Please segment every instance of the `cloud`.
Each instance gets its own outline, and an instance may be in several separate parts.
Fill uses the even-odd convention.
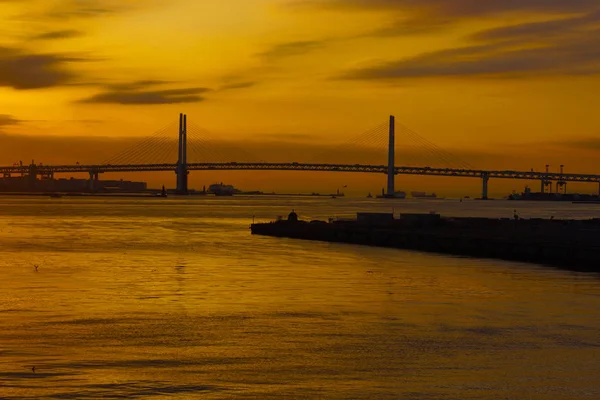
[[[111,83],[103,85],[104,88],[111,91],[133,91],[147,88],[151,86],[155,86],[168,84],[173,82],[161,80],[138,80],[138,81],[119,83]]]
[[[347,71],[341,75],[341,79],[378,80],[396,80],[410,78],[439,77],[522,77],[579,75],[600,73],[600,29],[597,25],[600,21],[600,13],[595,11],[584,15],[538,22],[518,24],[480,31],[466,38],[479,43],[462,47],[446,49],[423,54],[410,58],[405,58]]]
[[[278,44],[273,46],[269,49],[257,55],[261,57],[267,59],[276,59],[288,57],[298,55],[304,54],[314,50],[320,48],[324,45],[325,41],[293,41],[295,42],[290,42]]]
[[[442,29],[448,26],[448,22],[440,21],[432,21],[425,23],[415,20],[411,20],[401,19],[403,20],[398,20],[388,25],[368,32],[358,36],[365,37],[391,37],[413,35],[428,33]]]
[[[246,81],[244,82],[232,83],[221,86],[220,90],[227,90],[242,89],[251,87],[255,86],[258,82],[252,81]]]
[[[0,114],[0,127],[4,126],[17,125],[21,123],[22,121],[17,119],[10,115],[4,114]]]
[[[541,13],[545,14],[558,13],[575,13],[588,11],[598,6],[597,0],[504,0],[498,1],[492,0],[488,1],[470,0],[300,0],[290,4],[297,6],[304,6],[363,11],[370,10],[394,11],[430,17],[434,16],[452,18],[485,16],[519,12],[528,13]]]
[[[569,37],[569,35],[578,35],[589,31],[593,32],[600,22],[600,9],[586,14],[573,17],[549,20],[530,23],[526,23],[504,26],[475,33],[470,38],[477,41],[499,41],[514,40],[545,41]]]
[[[56,31],[51,31],[39,34],[34,35],[29,39],[36,40],[47,40],[66,39],[78,37],[85,35],[82,31],[74,30],[58,30]]]
[[[82,19],[87,19],[104,17],[114,15],[136,9],[142,7],[142,2],[144,7],[156,2],[151,1],[141,2],[129,0],[58,0],[51,2],[44,0],[21,0],[22,3],[28,3],[32,6],[28,8],[37,10],[27,12],[19,16],[18,19],[44,21]]]
[[[468,19],[502,17],[511,16],[515,17],[528,15],[549,16],[581,15],[598,9],[598,0],[446,0],[298,0],[289,4],[297,8],[328,9],[340,11],[359,12],[382,12],[387,20],[394,19],[392,23],[366,33],[360,36],[389,37],[419,34],[433,32]]]
[[[600,151],[600,137],[588,137],[584,138],[574,139],[557,143],[555,144],[559,147],[568,147],[574,149],[581,150],[596,151]]]
[[[201,95],[211,90],[207,88],[184,88],[182,89],[146,90],[137,90],[133,91],[119,90],[111,90],[91,96],[85,99],[80,100],[81,103],[100,103],[130,105],[148,105],[169,104],[199,102],[205,100]]]
[[[60,54],[37,54],[14,48],[0,47],[0,86],[10,87],[21,90],[45,88],[60,86],[74,83],[77,79],[79,75],[69,69],[68,65],[72,63],[86,61],[83,59]]]

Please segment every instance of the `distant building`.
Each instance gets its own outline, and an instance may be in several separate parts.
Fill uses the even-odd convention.
[[[38,179],[33,181],[26,177],[8,177],[0,178],[0,192],[47,192],[84,193],[92,191],[91,182],[87,179],[66,178],[54,179]],[[93,182],[93,192],[141,192],[147,190],[147,182],[140,182],[121,180],[98,180]]]

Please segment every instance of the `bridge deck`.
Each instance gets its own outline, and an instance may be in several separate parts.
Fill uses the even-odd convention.
[[[585,182],[600,183],[600,175],[592,174],[575,174],[504,170],[487,170],[399,166],[395,168],[395,174],[400,175],[418,175],[481,178],[491,178],[558,181],[567,182]],[[193,163],[187,165],[188,170],[265,170],[298,171],[345,172],[364,173],[374,173],[387,174],[387,166],[383,165],[341,164],[277,163],[243,163],[231,162],[229,163]],[[8,166],[0,167],[0,174],[29,174],[31,169],[35,169],[35,173],[39,175],[48,175],[56,173],[87,173],[175,171],[177,164],[139,164],[137,165],[47,165],[25,166]]]

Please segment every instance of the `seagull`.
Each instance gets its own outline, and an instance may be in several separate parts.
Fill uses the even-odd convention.
[[[35,272],[38,272],[38,267],[40,267],[36,264],[34,264]]]
[[[35,367],[34,365],[31,369],[34,374],[35,372]]]

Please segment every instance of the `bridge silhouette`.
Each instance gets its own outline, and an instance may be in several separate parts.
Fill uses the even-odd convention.
[[[550,172],[547,165],[545,172],[506,170],[491,170],[477,169],[449,152],[442,149],[396,121],[393,115],[384,123],[322,154],[311,157],[320,160],[311,162],[267,162],[232,143],[224,150],[218,147],[207,131],[193,124],[188,128],[187,115],[180,114],[177,141],[172,133],[177,123],[172,123],[102,163],[66,165],[43,165],[39,164],[0,166],[0,173],[7,177],[18,174],[31,180],[32,184],[39,178],[52,179],[55,174],[72,173],[89,173],[90,190],[94,191],[94,184],[102,173],[173,171],[176,176],[176,193],[188,194],[188,176],[191,171],[216,170],[256,170],[346,172],[387,174],[387,190],[383,197],[395,197],[395,175],[411,175],[476,178],[482,181],[481,198],[488,199],[489,179],[513,179],[539,181],[542,192],[551,191],[555,182],[557,192],[566,188],[568,182],[598,183],[600,191],[600,175],[588,174],[564,173],[562,166],[560,172]],[[424,154],[418,161],[425,162],[426,166],[402,165],[396,165],[396,141],[399,132]],[[379,164],[372,161],[355,163],[326,161],[354,152],[356,156],[367,152],[373,157],[386,162]],[[190,154],[205,162],[190,162]]]

